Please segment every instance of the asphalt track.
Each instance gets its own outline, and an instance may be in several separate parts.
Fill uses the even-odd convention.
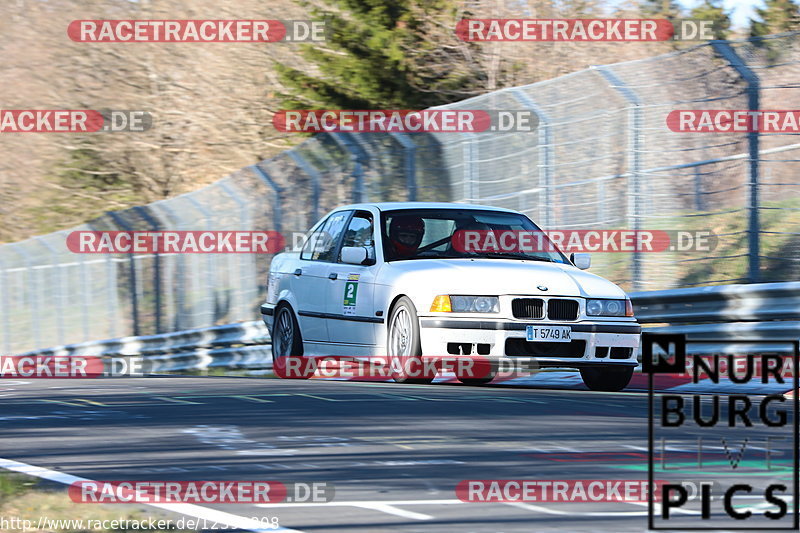
[[[153,377],[112,379],[0,381],[0,460],[10,460],[92,480],[265,480],[288,482],[326,482],[335,485],[335,500],[329,504],[225,505],[207,506],[240,517],[278,517],[281,527],[302,531],[417,532],[646,531],[648,506],[642,503],[462,503],[453,488],[464,479],[647,479],[647,395],[640,392],[602,393],[579,390],[546,390],[504,386],[470,387],[456,384],[416,385],[313,380],[301,381],[255,378],[203,377]],[[787,480],[792,477],[781,469],[772,477]]]

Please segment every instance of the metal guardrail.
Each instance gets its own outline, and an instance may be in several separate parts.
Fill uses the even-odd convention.
[[[754,352],[776,352],[776,346],[758,343],[767,340],[800,340],[800,282],[782,283],[720,286],[634,293],[630,295],[639,321],[650,331],[686,334],[689,340],[713,339],[752,340],[752,344],[736,344],[736,349]],[[251,321],[156,335],[129,337],[80,343],[27,352],[20,356],[106,356],[111,357],[142,356],[150,373],[219,367],[229,368],[270,369],[272,364],[269,334],[262,321]],[[724,343],[696,345],[694,351],[712,352],[725,351],[729,346]]]
[[[746,344],[736,344],[735,348],[753,353],[766,352],[776,352],[775,345],[759,344],[759,341],[800,340],[800,282],[732,285],[635,293],[630,295],[634,305],[635,315],[642,324],[660,324],[645,330],[663,333],[686,334],[688,340],[721,339],[754,341]],[[723,351],[734,347],[723,343],[715,344],[694,345],[691,350],[707,352]],[[788,343],[785,348],[777,351],[791,351]]]
[[[60,346],[18,354],[20,356],[54,356],[141,357],[147,373],[152,373],[220,367],[227,368],[265,369],[272,368],[272,358],[268,332],[261,321],[252,321],[157,335],[119,338]]]

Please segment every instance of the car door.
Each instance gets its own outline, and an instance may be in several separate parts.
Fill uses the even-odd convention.
[[[348,223],[342,241],[342,246],[363,247],[368,249],[368,258],[366,262],[371,264],[358,265],[341,263],[339,250],[336,264],[329,265],[329,281],[327,294],[328,324],[329,337],[332,343],[347,345],[365,345],[374,346],[376,342],[376,334],[383,317],[376,316],[376,312],[381,310],[374,307],[374,285],[377,267],[375,263],[375,247],[374,216],[367,211],[355,211]]]
[[[331,214],[318,228],[310,234],[301,251],[299,266],[293,273],[292,289],[297,301],[297,313],[304,342],[317,343],[327,343],[329,339],[326,314],[327,295],[331,266],[335,264],[342,234],[346,224],[350,217],[351,211],[338,211]]]

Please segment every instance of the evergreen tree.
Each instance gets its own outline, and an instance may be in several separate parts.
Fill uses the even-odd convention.
[[[792,0],[764,0],[765,6],[762,8],[755,8],[757,19],[750,19],[750,36],[757,37],[800,29],[800,7]]]
[[[714,39],[727,39],[729,35],[731,25],[730,14],[723,9],[722,0],[705,0],[703,3],[693,9],[690,16],[694,19],[707,20],[712,21]]]
[[[446,103],[482,92],[486,77],[475,60],[465,51],[475,45],[458,41],[453,34],[453,20],[441,21],[455,13],[452,0],[324,0],[326,7],[319,9],[310,7],[314,16],[326,20],[326,43],[303,45],[302,57],[317,68],[318,75],[309,73],[289,65],[277,63],[276,68],[280,80],[291,92],[278,95],[285,108],[303,109],[326,108],[361,109],[394,108],[418,109]]]

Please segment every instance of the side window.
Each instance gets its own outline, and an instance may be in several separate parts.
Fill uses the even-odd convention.
[[[339,240],[344,229],[345,223],[349,215],[349,211],[338,212],[330,216],[319,229],[310,235],[301,252],[301,259],[331,262],[335,261],[336,248]]]
[[[373,227],[372,218],[370,214],[365,212],[357,212],[351,220],[344,235],[343,246],[356,247],[365,247],[371,250],[374,246]],[[369,256],[374,258],[374,255]]]

